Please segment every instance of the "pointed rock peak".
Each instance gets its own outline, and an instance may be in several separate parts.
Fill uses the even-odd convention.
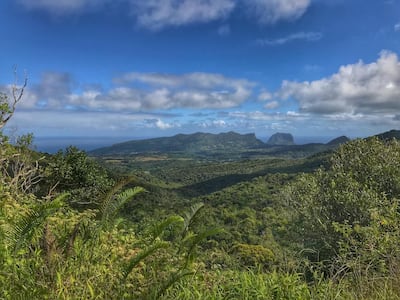
[[[274,133],[269,139],[267,143],[269,145],[295,145],[293,136],[289,133]]]

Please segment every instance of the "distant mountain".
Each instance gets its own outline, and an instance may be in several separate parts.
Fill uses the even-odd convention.
[[[235,152],[257,148],[261,148],[265,146],[263,142],[256,138],[255,134],[244,134],[244,135],[233,132],[222,133],[218,134],[204,133],[199,132],[192,134],[180,134],[170,137],[165,137],[142,140],[137,140],[120,143],[107,147],[97,149],[90,152],[91,155],[97,155],[101,156],[106,155],[127,155],[145,153],[161,153],[182,152],[190,154],[205,152],[227,152],[225,153]]]
[[[376,135],[379,139],[385,140],[389,140],[394,138],[400,140],[400,130],[392,130]]]
[[[338,137],[325,144],[321,143],[312,143],[301,145],[294,144],[294,140],[292,135],[288,133],[276,133],[269,139],[268,143],[264,143],[256,138],[255,134],[241,134],[230,131],[226,133],[214,134],[208,133],[180,134],[170,137],[155,138],[142,140],[134,140],[90,151],[89,154],[95,156],[125,156],[136,155],[140,157],[145,156],[157,156],[162,155],[171,158],[193,158],[225,160],[247,159],[265,157],[277,157],[296,158],[307,157],[317,153],[333,151],[340,145],[351,140],[345,136]],[[378,135],[377,136],[382,139],[389,139],[396,138],[400,139],[400,131],[392,130]],[[165,159],[161,157],[157,159]]]
[[[334,139],[327,143],[326,145],[333,146],[334,146],[346,143],[350,141],[351,140],[347,137],[345,136],[341,136],[339,137]]]
[[[282,146],[295,145],[293,136],[289,133],[274,133],[269,139],[267,143],[268,145],[275,146]]]

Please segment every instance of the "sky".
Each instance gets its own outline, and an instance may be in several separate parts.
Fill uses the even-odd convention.
[[[400,129],[400,0],[106,0],[1,0],[0,5],[0,90],[8,94],[13,84],[21,85],[26,75],[28,83],[25,93],[6,129],[10,132],[26,133],[31,132],[38,137],[128,137],[132,138],[170,136],[179,133],[210,132],[214,133],[232,131],[255,134],[262,137],[278,132],[288,132],[296,136],[337,136],[362,137],[393,129]],[[17,79],[13,76],[15,67],[17,71]]]

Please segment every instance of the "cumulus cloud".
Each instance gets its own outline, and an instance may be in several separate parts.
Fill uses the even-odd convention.
[[[34,107],[40,109],[50,109],[98,111],[119,111],[124,112],[151,111],[164,109],[185,108],[228,108],[238,106],[250,97],[254,83],[243,79],[229,78],[219,74],[201,73],[192,73],[180,75],[166,74],[128,73],[114,80],[115,86],[105,91],[100,88],[92,87],[81,89],[69,74],[48,72],[41,77],[41,82],[30,87],[27,92],[29,97],[29,107]]]
[[[133,9],[132,12],[136,18],[139,25],[149,29],[156,30],[170,26],[177,26],[195,23],[203,23],[225,18],[227,16],[231,13],[235,6],[235,0],[229,0],[164,0],[166,1],[150,0],[145,1],[139,0],[132,0]]]
[[[265,24],[273,24],[279,21],[284,20],[295,20],[301,17],[306,11],[309,6],[310,6],[311,0],[243,0],[243,2],[248,8],[249,13],[257,18],[260,23]]]
[[[22,108],[26,109],[33,108],[35,107],[38,100],[36,95],[35,93],[31,93],[30,94],[29,89],[25,89],[23,97],[23,101],[19,102],[17,108],[18,109]],[[5,85],[0,85],[0,92],[1,94],[5,94],[7,98],[9,104],[11,104],[13,99],[13,91],[14,85],[12,84],[9,84]],[[22,86],[17,85],[17,88],[22,88]]]
[[[173,123],[165,122],[158,118],[159,119],[149,119],[145,120],[146,126],[146,127],[151,128],[155,128],[163,130],[165,130],[180,127],[180,124],[176,122]]]
[[[400,22],[394,25],[394,29],[396,32],[400,32]]]
[[[340,114],[356,115],[377,114],[400,112],[400,64],[397,54],[386,51],[382,51],[378,60],[369,64],[360,61],[356,64],[352,64],[340,67],[338,72],[329,77],[310,82],[300,82],[284,81],[278,94],[282,98],[286,99],[291,97],[298,101],[301,112],[307,112],[317,114],[329,114],[333,115]]]
[[[72,77],[68,73],[46,72],[41,77],[40,83],[36,84],[29,84],[24,91],[23,100],[18,105],[17,109],[31,109],[43,107],[59,107],[67,101],[66,96],[71,94],[73,83]],[[6,94],[12,100],[12,91],[13,85],[9,84],[8,85],[0,86],[0,91]]]
[[[275,39],[258,39],[257,38],[256,43],[261,46],[278,46],[286,44],[297,40],[301,40],[310,42],[314,42],[319,40],[323,37],[322,33],[318,32],[299,32],[287,36]]]
[[[75,111],[68,112],[57,110],[46,111],[40,110],[20,110],[11,120],[8,126],[17,128],[21,132],[31,132],[33,128],[38,135],[58,136],[63,135],[69,136],[74,135],[78,136],[88,134],[88,132],[102,136],[109,135],[130,135],[137,130],[149,128],[145,120],[157,118],[157,114],[143,113],[129,113],[111,112]],[[141,130],[138,134],[144,134]]]
[[[248,99],[250,97],[254,83],[244,79],[235,79],[226,77],[220,74],[202,73],[192,73],[180,75],[152,73],[128,73],[116,79],[115,82],[122,84],[139,84],[139,86],[148,85],[152,88],[150,91],[143,91],[141,104],[144,109],[159,109],[182,108],[227,108],[237,106]]]

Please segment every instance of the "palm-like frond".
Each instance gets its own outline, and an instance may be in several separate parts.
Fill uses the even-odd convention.
[[[218,228],[212,228],[203,231],[197,234],[189,234],[182,242],[180,252],[184,246],[187,249],[186,252],[185,268],[192,262],[196,255],[196,246],[209,237],[217,234],[222,232],[222,230]]]
[[[64,193],[66,194],[62,194],[52,201],[39,204],[30,209],[27,213],[20,217],[20,218],[16,223],[11,225],[6,231],[6,243],[9,248],[16,252],[23,247],[32,242],[32,241],[37,235],[41,233],[44,224],[47,218],[53,214],[64,205],[64,200],[68,197],[69,193]]]
[[[105,196],[102,200],[100,204],[100,212],[101,216],[103,216],[105,211],[107,211],[107,207],[109,207],[111,202],[114,200],[115,196],[124,186],[128,184],[131,180],[130,178],[125,178],[127,179],[122,180],[117,183],[107,192]]]
[[[184,213],[184,223],[182,235],[182,239],[185,236],[193,222],[195,217],[204,206],[204,203],[200,202],[191,206],[189,210]]]
[[[112,220],[114,220],[119,210],[130,200],[135,196],[140,193],[145,191],[145,189],[141,187],[135,187],[126,190],[112,197],[107,197],[101,206],[100,212],[101,218],[101,225],[104,226],[108,225]]]

